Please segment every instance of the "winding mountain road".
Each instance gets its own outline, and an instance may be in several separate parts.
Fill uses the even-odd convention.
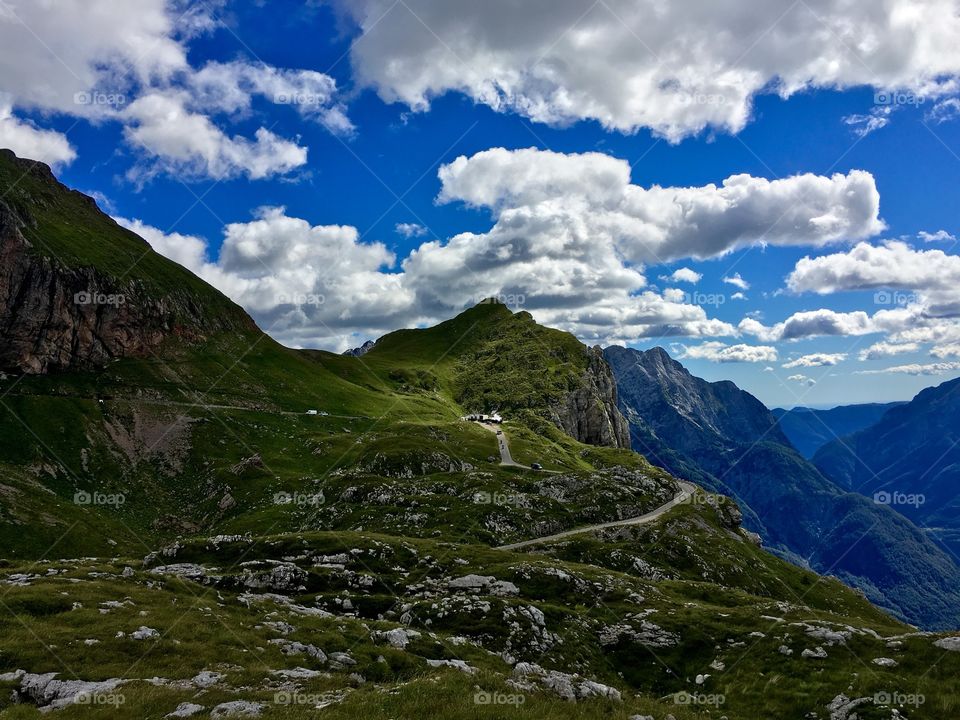
[[[586,526],[542,537],[495,547],[501,550],[515,550],[576,535],[610,528],[645,524],[653,521],[660,517],[674,507],[688,500],[696,488],[694,484],[684,481],[679,481],[680,491],[675,497],[663,505],[645,514],[631,518]]]
[[[501,465],[521,468],[526,469],[530,469],[530,467],[516,462],[512,457],[509,447],[506,435],[502,433],[501,429],[495,425],[487,423],[479,422],[477,424],[492,432],[497,433],[498,446],[501,457]]]

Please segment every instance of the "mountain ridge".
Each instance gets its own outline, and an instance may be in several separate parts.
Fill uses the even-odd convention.
[[[960,438],[956,430],[960,421],[960,379],[954,379],[923,390],[907,403],[892,408],[875,423],[853,434],[824,445],[813,458],[814,464],[828,477],[842,487],[875,498],[928,530],[935,539],[945,545],[956,557],[960,550],[960,453],[956,448]]]
[[[777,408],[770,410],[794,447],[807,459],[811,459],[820,448],[836,439],[849,435],[876,423],[889,410],[904,403],[898,402],[890,403],[869,403],[839,406],[826,409],[817,409],[802,407],[797,407],[790,409]]]
[[[172,333],[185,341],[200,341],[208,335],[226,331],[255,332],[255,324],[241,308],[183,268],[153,251],[145,241],[100,212],[93,199],[59,184],[47,165],[20,159],[6,149],[0,152],[0,185],[10,188],[0,200],[0,328],[6,341],[0,349],[0,368],[39,374],[52,370],[100,367],[114,359],[130,355],[146,356],[156,351]],[[95,262],[83,262],[85,252],[91,252]]]
[[[630,423],[634,448],[672,473],[736,498],[743,508],[745,525],[793,560],[839,575],[868,594],[871,600],[924,626],[951,626],[959,620],[955,604],[960,600],[960,570],[947,554],[909,522],[866,498],[836,486],[792,447],[773,416],[761,402],[729,381],[710,383],[695,377],[663,350],[640,351],[611,346],[604,351],[617,377],[622,408]]]

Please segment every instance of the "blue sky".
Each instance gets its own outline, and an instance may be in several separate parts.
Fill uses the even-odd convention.
[[[8,1],[0,10],[0,144],[53,163],[63,182],[97,196],[100,206],[247,307],[264,328],[286,344],[342,350],[397,327],[436,322],[486,294],[500,294],[541,321],[571,330],[587,342],[662,345],[702,378],[733,380],[772,406],[899,400],[960,373],[959,268],[960,144],[956,82],[960,56],[923,53],[955,28],[956,7],[942,2],[891,3],[921,13],[923,22],[885,38],[878,27],[860,30],[878,43],[860,45],[837,29],[848,26],[843,3],[813,2],[809,17],[788,4],[768,9],[770,20],[721,16],[702,18],[753,39],[745,51],[708,47],[726,73],[701,83],[698,65],[653,44],[658,33],[696,33],[680,13],[661,29],[630,20],[644,2],[559,3],[572,19],[539,41],[523,28],[542,29],[543,10],[511,18],[502,7],[440,2],[258,3],[145,0],[138,13],[98,0],[87,6],[67,1],[58,16]],[[742,173],[750,178],[734,197],[711,187]],[[116,25],[108,36],[91,26],[100,11]],[[695,282],[666,278],[682,267],[702,276]],[[889,57],[876,48],[899,43],[900,51]],[[672,105],[678,82],[687,99]],[[690,190],[678,201],[671,188]]]

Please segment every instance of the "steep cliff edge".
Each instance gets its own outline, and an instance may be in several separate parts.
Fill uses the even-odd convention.
[[[255,325],[243,310],[177,264],[155,253],[143,239],[128,231],[100,211],[92,199],[59,183],[45,164],[21,159],[6,150],[0,152],[0,357],[1,369],[33,374],[68,369],[99,368],[114,358],[148,354],[172,334],[191,342],[225,330],[256,331]]]
[[[611,368],[604,358],[601,347],[595,347],[586,351],[588,355],[588,365],[582,376],[580,387],[570,391],[562,404],[550,408],[554,423],[572,437],[585,444],[624,448],[630,448],[629,425],[618,407],[617,387]]]

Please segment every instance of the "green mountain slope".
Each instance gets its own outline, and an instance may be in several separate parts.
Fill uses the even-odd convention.
[[[0,613],[0,716],[35,718],[57,705],[56,717],[164,717],[178,709],[204,719],[246,709],[271,717],[599,718],[823,717],[852,701],[860,718],[889,717],[893,704],[917,718],[957,714],[958,640],[915,632],[839,582],[786,563],[753,543],[732,500],[699,491],[650,522],[588,531],[512,553],[497,546],[567,530],[644,516],[678,496],[676,479],[618,443],[616,397],[609,368],[593,350],[500,306],[482,305],[434,328],[393,333],[361,358],[283,348],[235,313],[236,322],[210,323],[227,301],[196,279],[196,314],[163,316],[183,332],[166,332],[161,341],[62,364],[10,363],[0,381]],[[72,265],[20,247],[17,267],[41,269],[54,295],[111,286],[117,271],[80,245]],[[518,465],[501,465],[495,432],[460,417],[487,408],[505,413],[502,429]],[[160,279],[129,305],[135,313],[178,292]],[[51,208],[74,200],[63,186],[44,185]],[[25,316],[9,312],[3,339],[16,338]],[[906,706],[894,692],[923,693],[925,704]],[[44,357],[61,357],[52,335]],[[52,224],[29,241],[39,247]],[[36,216],[43,205],[23,195]],[[86,315],[66,318],[81,329]],[[19,229],[1,239],[17,244]]]

